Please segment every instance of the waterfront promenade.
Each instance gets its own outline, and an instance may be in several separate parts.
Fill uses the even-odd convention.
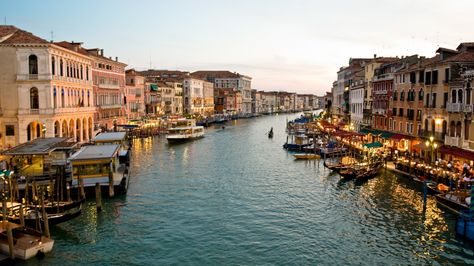
[[[281,147],[287,138],[284,132],[286,120],[294,118],[293,114],[233,121],[224,128],[218,127],[208,129],[205,138],[180,145],[170,146],[160,137],[135,140],[132,155],[132,178],[127,196],[103,201],[102,213],[96,214],[94,201],[88,201],[81,217],[53,228],[52,233],[56,242],[55,250],[41,260],[35,259],[23,265],[111,265],[166,265],[170,264],[189,265],[260,265],[264,264],[333,265],[414,265],[439,263],[443,265],[474,264],[473,247],[455,238],[454,227],[455,217],[437,206],[434,198],[428,196],[427,207],[423,212],[422,194],[412,185],[389,171],[360,185],[349,182],[341,182],[339,177],[324,168],[321,161],[297,161]],[[276,135],[269,140],[265,134],[272,126]]]

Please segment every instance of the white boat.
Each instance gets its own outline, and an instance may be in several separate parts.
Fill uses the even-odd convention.
[[[318,154],[294,154],[292,155],[296,158],[294,159],[304,159],[308,160],[315,159],[319,159],[322,157]]]
[[[194,139],[204,137],[204,126],[196,126],[196,123],[194,119],[180,119],[175,122],[175,126],[168,129],[168,133],[166,136],[167,140],[171,143],[182,142]]]
[[[9,247],[7,233],[7,229],[8,227],[12,229],[13,237],[13,253],[15,258],[18,258],[23,260],[27,260],[41,253],[47,253],[52,251],[54,243],[54,240],[47,237],[43,236],[38,232],[31,230],[29,230],[21,225],[9,222],[0,222],[0,250],[4,255],[9,255]]]
[[[202,126],[190,126],[188,127],[180,127],[172,128],[168,129],[168,133],[166,136],[168,142],[182,142],[190,140],[199,138],[204,137],[204,127]]]

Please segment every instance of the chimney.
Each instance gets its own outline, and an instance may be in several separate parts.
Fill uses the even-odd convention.
[[[102,49],[100,49],[100,55],[103,56],[103,54],[104,50]]]
[[[377,54],[374,54],[374,59],[376,59],[377,58]]]
[[[116,55],[115,60],[116,61],[118,62],[118,57]]]

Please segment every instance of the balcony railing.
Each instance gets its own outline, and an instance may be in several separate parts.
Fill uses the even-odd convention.
[[[432,136],[433,136],[435,140],[444,142],[446,133],[436,132],[420,130],[418,133],[418,136],[424,138],[428,139],[429,138]]]
[[[469,104],[464,104],[463,108],[463,112],[466,113],[472,113],[473,111],[473,105]]]
[[[448,103],[446,108],[448,112],[460,112],[461,110],[461,104],[459,103]]]
[[[17,74],[17,80],[19,81],[36,80],[51,80],[51,75],[43,74]]]
[[[457,147],[461,147],[461,138],[459,137],[453,137],[445,135],[444,145],[454,146]]]

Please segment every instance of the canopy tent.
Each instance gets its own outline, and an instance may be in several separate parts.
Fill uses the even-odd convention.
[[[383,144],[379,142],[373,142],[371,143],[367,143],[363,145],[364,147],[369,148],[379,148],[383,147]]]

